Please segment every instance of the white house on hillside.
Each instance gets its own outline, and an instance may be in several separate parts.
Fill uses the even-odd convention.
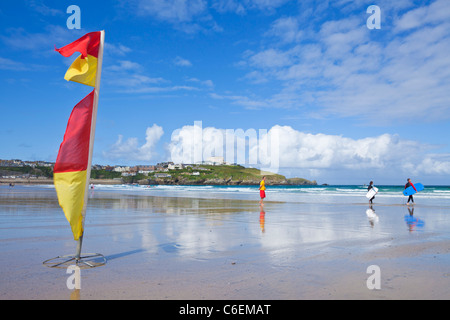
[[[130,167],[128,166],[115,166],[113,170],[115,172],[123,172],[130,171]]]
[[[207,158],[206,162],[211,164],[214,165],[223,165],[225,164],[224,159],[223,157],[210,157],[208,158]]]

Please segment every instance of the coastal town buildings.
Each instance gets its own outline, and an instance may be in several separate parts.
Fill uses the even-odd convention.
[[[168,162],[162,162],[155,165],[150,164],[146,165],[127,166],[121,165],[108,165],[92,164],[92,170],[104,170],[110,172],[119,172],[123,177],[130,176],[134,176],[138,174],[142,174],[146,176],[152,174],[156,177],[170,177],[169,171],[189,169],[189,171],[184,174],[198,176],[202,171],[206,171],[210,170],[201,166],[202,165],[225,165],[223,157],[209,157],[207,160],[197,164],[188,164]],[[53,168],[55,162],[35,161],[25,161],[18,159],[4,160],[0,159],[0,178],[37,178],[35,176],[18,172],[15,173],[7,170],[2,170],[2,168],[25,167],[30,167],[35,168],[42,167]]]

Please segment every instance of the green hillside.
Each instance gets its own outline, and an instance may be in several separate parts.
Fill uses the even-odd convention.
[[[269,172],[262,172],[256,168],[248,168],[238,165],[233,166],[225,165],[203,165],[195,167],[191,167],[179,170],[169,170],[166,174],[170,175],[170,177],[158,178],[158,173],[149,174],[148,179],[148,184],[219,184],[238,185],[242,184],[249,185],[254,185],[259,183],[264,175],[266,176],[266,184],[291,184],[285,176]],[[305,179],[301,179],[303,184],[315,184],[311,182]]]

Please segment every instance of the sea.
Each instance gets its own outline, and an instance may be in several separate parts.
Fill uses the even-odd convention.
[[[93,186],[92,192],[98,191],[148,195],[170,197],[216,198],[223,199],[259,200],[259,186],[214,186],[184,185],[151,185],[147,186],[139,185],[104,185],[100,184]],[[299,203],[328,203],[351,204],[364,204],[368,203],[368,199],[366,198],[367,186],[361,185],[323,185],[317,186],[290,185],[288,186],[267,186],[265,201],[273,201]],[[450,186],[431,186],[425,186],[425,189],[414,195],[415,205],[424,205],[431,206],[450,207]],[[384,186],[375,186],[380,190],[375,197],[374,203],[381,205],[405,205],[408,198],[403,195],[404,186],[399,186],[388,185]]]

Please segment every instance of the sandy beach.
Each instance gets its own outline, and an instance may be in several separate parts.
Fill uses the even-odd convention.
[[[95,299],[214,300],[247,299],[268,300],[327,299],[450,299],[450,207],[418,203],[413,209],[396,203],[374,204],[372,212],[365,201],[346,203],[270,201],[270,196],[262,211],[257,199],[233,197],[197,196],[183,197],[174,192],[115,192],[94,189],[90,194],[82,253],[102,253],[108,261],[104,266],[81,270],[81,290],[70,290],[67,286],[67,268],[50,268],[43,265],[43,261],[61,255],[75,253],[76,246],[67,223],[60,208],[53,188],[41,186],[0,186],[0,296],[2,300],[25,299]],[[368,266],[379,266],[381,288],[370,290],[366,282],[372,274],[367,272]]]

